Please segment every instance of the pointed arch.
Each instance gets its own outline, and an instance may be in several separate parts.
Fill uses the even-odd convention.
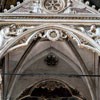
[[[53,24],[45,24],[41,25],[29,30],[22,34],[17,37],[9,42],[0,52],[0,59],[7,54],[7,51],[17,43],[17,41],[21,40],[23,37],[29,34],[33,33],[33,37],[34,36],[38,34],[37,32],[38,32],[45,29],[50,28],[48,29],[53,28],[60,29],[64,31],[65,31],[69,32],[67,31],[72,32],[75,33],[73,34],[70,33],[69,35],[74,35],[75,34],[75,38],[74,36],[71,37],[77,42],[78,46],[82,47],[86,47],[87,49],[91,49],[96,52],[100,55],[100,47],[95,41],[85,34],[79,31],[68,26],[63,25],[59,24],[56,25],[52,23]],[[80,39],[76,37],[78,36],[80,37],[84,40],[87,40],[85,41],[91,45],[91,47],[89,47],[89,45],[80,44],[82,43],[78,40]]]
[[[89,74],[86,72],[87,71],[86,67],[82,66],[80,66],[76,65],[75,62],[74,62],[69,58],[63,54],[62,54],[61,50],[60,52],[54,48],[52,48],[52,53],[56,54],[58,56],[62,58],[60,59],[62,59],[72,67],[72,69],[73,69],[79,74],[83,74],[81,73],[85,74]],[[18,67],[21,67],[16,69],[18,70],[14,72],[16,73],[23,73],[23,71],[24,71],[33,63],[39,60],[37,59],[40,59],[41,56],[41,58],[49,53],[50,52],[46,52],[51,50],[48,50],[51,48],[47,49],[46,50],[41,52],[37,55],[34,56],[36,57],[34,57],[30,59],[25,63],[24,62],[24,66],[23,64]],[[91,83],[91,79],[89,82],[88,78],[85,78],[86,82],[83,83],[89,84],[87,86],[90,92],[91,95],[94,91],[92,87],[91,89],[92,86]],[[17,76],[16,76],[11,80],[9,81],[12,82],[12,81],[14,78],[13,85],[11,84],[9,85],[12,86],[7,90],[11,90],[11,87],[13,89],[13,87],[12,87],[16,81],[18,80],[15,80],[19,77]],[[77,68],[73,65],[79,66],[77,67]],[[60,54],[57,53],[58,51],[59,53]],[[32,59],[34,58],[34,60]],[[84,69],[85,71],[83,71]],[[9,91],[8,93],[10,93]],[[83,63],[82,64],[83,66]],[[85,68],[82,68],[83,67]]]
[[[92,39],[83,33],[79,31],[68,26],[66,26],[58,24],[57,25],[53,24],[43,24],[45,25],[41,25],[34,28],[30,30],[29,30],[23,34],[22,34],[14,39],[15,40],[12,40],[8,43],[6,47],[3,48],[0,54],[0,58],[2,58],[4,55],[5,57],[5,55],[9,49],[10,48],[13,46],[14,46],[14,44],[25,36],[29,34],[33,33],[33,36],[37,35],[39,31],[44,30],[48,28],[51,29],[49,28],[54,28],[69,32],[71,32],[75,33],[72,35],[74,36],[75,34],[76,38],[74,37],[75,38],[77,43],[78,43],[79,46],[85,46],[79,42],[81,41],[76,40],[78,39],[77,36],[82,37],[80,38],[84,39],[93,46],[96,50],[96,52],[97,50],[99,54],[100,52],[100,46]],[[93,89],[92,91],[92,87],[88,78],[86,78],[86,81],[88,85],[88,87],[90,91],[92,98],[92,100],[96,99],[95,98],[93,94],[94,94]],[[25,52],[22,59],[19,63],[22,62],[23,65],[23,58],[27,57],[27,56],[31,49],[27,52],[26,50]],[[81,66],[80,65],[81,71],[82,69],[83,74],[87,74],[87,71],[85,67]],[[12,87],[11,90],[8,95],[8,99],[10,97],[11,93],[13,88]],[[30,48],[32,44],[32,41],[29,46]],[[14,82],[12,86],[13,87],[14,86]],[[36,40],[38,39],[34,40],[34,41],[38,41]],[[73,34],[71,33],[68,35]],[[28,47],[27,51],[29,49]],[[66,34],[68,34],[67,32]],[[19,64],[18,65],[19,67]]]

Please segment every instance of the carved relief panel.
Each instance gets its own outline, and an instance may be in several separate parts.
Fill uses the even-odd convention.
[[[4,10],[5,12],[16,13],[23,13],[21,12],[25,13],[29,13],[44,14],[68,14],[83,13],[100,13],[94,9],[92,9],[88,6],[82,3],[83,2],[79,2],[76,0],[31,0],[27,1],[27,0],[22,3],[23,4],[18,3],[17,6],[13,7],[15,6],[11,6],[11,9],[7,11],[8,10]]]

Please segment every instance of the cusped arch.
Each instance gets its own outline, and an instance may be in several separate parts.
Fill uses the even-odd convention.
[[[70,35],[71,33],[71,35],[77,42],[79,46],[85,46],[82,44],[81,43],[79,40],[78,36],[85,40],[89,43],[95,48],[98,53],[100,52],[100,48],[96,42],[92,39],[83,33],[79,31],[68,26],[66,26],[58,24],[57,25],[53,24],[43,24],[45,25],[41,25],[34,28],[30,30],[29,30],[23,34],[21,34],[21,35],[17,37],[13,40],[8,43],[6,47],[4,47],[0,54],[0,58],[1,58],[6,54],[9,49],[10,48],[21,39],[25,36],[29,34],[33,33],[33,36],[37,35],[39,31],[40,32],[42,30],[44,30],[48,28],[51,29],[49,28],[54,28],[58,29],[68,32],[70,32],[65,34]],[[91,92],[92,100],[94,100],[94,94],[93,96],[94,93],[93,92],[89,81],[87,77],[86,79],[87,83],[90,91]],[[81,67],[83,74],[87,74],[86,73],[85,69]],[[8,99],[10,96],[10,92],[8,95]]]
[[[79,31],[68,26],[57,24],[58,25],[52,24],[44,24],[39,26],[38,26],[25,32],[14,39],[9,42],[1,51],[0,54],[0,58],[2,58],[7,52],[7,51],[17,43],[17,41],[21,40],[23,37],[29,34],[33,33],[32,37],[33,36],[36,36],[37,35],[39,31],[44,30],[48,28],[50,29],[51,28],[59,29],[64,31],[68,33],[65,34],[72,36],[70,37],[72,38],[77,42],[78,46],[83,47],[87,47],[85,48],[91,49],[99,54],[100,54],[100,47],[95,41],[85,34]],[[79,38],[78,37],[78,36],[82,38],[84,40],[92,46],[90,47],[89,45],[85,45],[81,43]]]

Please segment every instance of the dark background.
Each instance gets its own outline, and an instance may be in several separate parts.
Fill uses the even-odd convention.
[[[23,2],[23,0],[0,0],[0,10],[2,13],[3,9],[7,8],[8,10],[10,7],[10,5],[16,5],[16,4],[18,1]],[[99,9],[100,7],[100,0],[87,0],[89,1],[90,1],[90,6],[93,5],[97,6],[96,7],[96,9]],[[84,0],[84,2],[88,1],[86,0]]]

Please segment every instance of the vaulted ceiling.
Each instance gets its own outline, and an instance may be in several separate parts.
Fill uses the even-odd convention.
[[[0,11],[3,11],[4,7],[5,8],[9,9],[10,7],[10,5],[16,5],[16,4],[18,1],[23,2],[23,0],[0,0]],[[93,5],[95,5],[97,10],[98,9],[100,8],[100,0],[84,0],[84,2],[89,1],[90,2],[90,6]]]

